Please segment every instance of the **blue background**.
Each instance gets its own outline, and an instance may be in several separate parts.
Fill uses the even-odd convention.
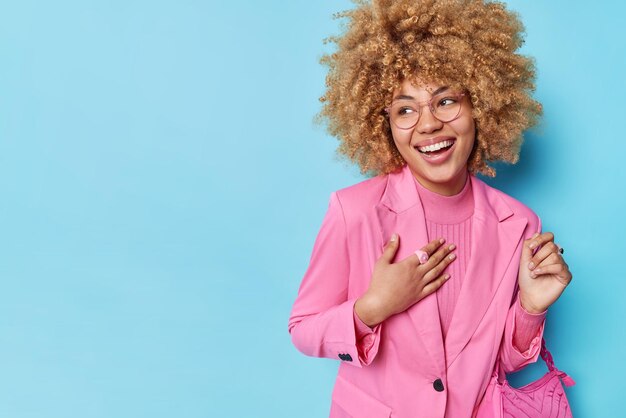
[[[325,69],[316,62],[325,50],[322,39],[339,31],[331,13],[352,7],[348,1],[302,2],[228,2],[119,0],[111,1],[60,0],[55,2],[2,0],[0,10],[0,417],[43,417],[327,417],[337,360],[306,358],[292,346],[287,330],[288,316],[332,191],[362,180],[357,169],[334,158],[336,141],[312,123],[323,89]],[[573,283],[549,312],[546,335],[558,366],[573,376],[578,384],[567,391],[576,417],[609,416],[619,410],[624,361],[625,276],[620,268],[624,257],[626,72],[624,6],[616,0],[600,2],[511,0],[507,3],[521,14],[528,33],[524,51],[536,57],[538,70],[537,98],[545,105],[543,125],[528,134],[518,166],[499,166],[499,177],[488,182],[523,201],[542,217],[544,228],[555,233],[573,273]],[[545,373],[541,361],[513,377],[520,385]]]

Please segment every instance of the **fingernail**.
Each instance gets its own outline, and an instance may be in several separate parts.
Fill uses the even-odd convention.
[[[532,262],[531,261],[528,265],[528,267],[531,271],[535,266],[536,265]]]
[[[451,277],[449,276],[451,275],[447,274],[445,276],[444,274],[444,279],[447,280]]]
[[[539,233],[535,233],[532,237],[532,239],[537,238],[535,237],[539,236]]]
[[[391,242],[395,242],[397,239],[397,234],[395,233],[391,236],[390,241]]]
[[[535,242],[531,242],[529,246],[530,249],[534,249],[537,245],[537,243]]]
[[[541,273],[541,269],[539,268],[535,269],[533,272],[535,275]]]
[[[445,240],[444,238],[440,238],[439,242],[442,244],[446,241]]]
[[[449,246],[449,250],[454,250],[456,248],[455,244],[452,244]]]
[[[450,254],[449,257],[450,260],[454,260],[456,258],[456,254],[452,253],[454,254]]]

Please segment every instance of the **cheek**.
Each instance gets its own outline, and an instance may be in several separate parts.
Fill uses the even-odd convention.
[[[462,129],[465,135],[471,135],[473,138],[475,131],[475,121],[471,117],[462,121],[462,125],[461,129]]]
[[[475,121],[471,118],[465,118],[457,120],[458,123],[454,126],[454,129],[458,135],[463,137],[465,141],[464,142],[471,148],[475,140]]]
[[[396,129],[392,129],[392,136],[397,148],[401,148],[410,144],[411,135],[406,132],[408,131],[404,131]]]

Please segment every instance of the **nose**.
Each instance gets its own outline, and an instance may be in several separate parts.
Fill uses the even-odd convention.
[[[435,131],[442,128],[443,122],[434,117],[429,105],[425,104],[422,108],[421,113],[418,120],[415,128],[418,132],[427,134]]]

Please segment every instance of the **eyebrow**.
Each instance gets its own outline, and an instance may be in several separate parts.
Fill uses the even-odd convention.
[[[412,96],[406,95],[398,95],[393,98],[394,102],[396,100],[414,100],[416,99]],[[448,87],[450,86],[443,86],[438,88],[433,92],[431,96],[434,96],[450,88]]]

